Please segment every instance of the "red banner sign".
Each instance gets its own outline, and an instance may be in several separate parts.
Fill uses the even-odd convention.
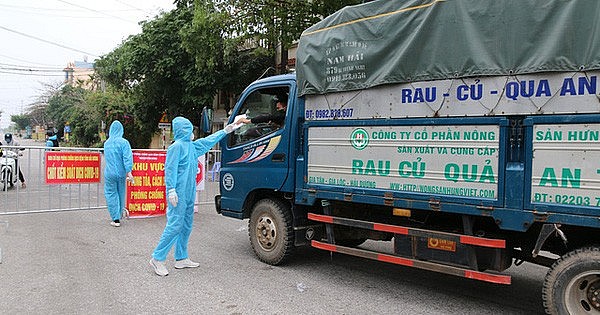
[[[127,187],[126,206],[129,212],[130,217],[145,217],[165,215],[166,211],[166,196],[164,178],[164,167],[166,156],[166,151],[143,151],[133,150],[133,167],[132,174],[134,177],[134,183],[128,183]]]
[[[45,154],[45,180],[46,184],[68,184],[91,183],[100,183],[101,156],[99,152],[67,152],[47,151]]]

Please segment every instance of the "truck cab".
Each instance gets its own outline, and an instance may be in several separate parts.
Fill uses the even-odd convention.
[[[241,219],[249,217],[249,210],[247,206],[266,195],[278,194],[283,196],[287,193],[292,193],[294,188],[295,175],[293,166],[295,162],[298,148],[292,145],[300,135],[297,131],[301,122],[293,118],[303,111],[302,104],[296,97],[296,84],[295,75],[289,74],[259,80],[248,87],[242,94],[235,108],[232,116],[244,114],[250,119],[272,115],[277,111],[276,106],[277,100],[285,99],[287,103],[285,117],[281,123],[271,120],[250,123],[237,130],[224,140],[222,144],[222,166],[221,170],[222,178],[220,185],[221,191],[226,193],[216,197],[217,209],[223,215]]]

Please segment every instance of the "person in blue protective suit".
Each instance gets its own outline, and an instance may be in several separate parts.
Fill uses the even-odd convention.
[[[125,207],[126,180],[133,182],[133,177],[131,172],[133,167],[133,156],[130,144],[123,136],[124,131],[123,126],[118,120],[112,122],[109,131],[109,136],[104,145],[105,166],[104,171],[104,192],[109,213],[112,220],[110,224],[116,227],[120,226],[121,215]]]
[[[59,145],[58,136],[51,131],[48,131],[46,135],[46,146],[49,147],[58,147]]]
[[[207,137],[193,141],[193,126],[189,120],[183,117],[175,117],[172,122],[174,137],[174,142],[168,147],[165,164],[165,181],[168,201],[166,226],[160,239],[153,253],[150,263],[157,275],[162,276],[168,275],[168,271],[164,263],[171,248],[175,246],[174,256],[175,260],[174,268],[178,269],[199,267],[199,263],[194,262],[188,258],[188,243],[193,224],[194,206],[196,189],[195,178],[197,173],[198,157],[206,153],[224,137],[242,125],[242,118],[238,118],[234,123],[228,125],[222,130],[218,131]]]

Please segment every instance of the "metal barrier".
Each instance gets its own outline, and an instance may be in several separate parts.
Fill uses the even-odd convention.
[[[18,175],[18,168],[22,172],[26,185],[25,189],[21,186],[21,182],[17,181],[12,187],[7,187],[4,191],[0,191],[0,204],[2,208],[0,215],[58,211],[106,208],[103,192],[102,182],[90,184],[49,185],[45,183],[45,167],[44,154],[49,148],[40,146],[2,146],[3,153],[9,150],[20,152],[17,161],[17,169],[13,175]],[[94,148],[77,148],[61,147],[55,149],[61,151],[96,152],[102,152],[102,149]],[[0,189],[4,186],[1,182]],[[0,157],[0,159],[6,159],[6,157]]]
[[[40,146],[0,146],[4,153],[8,150],[20,152],[17,160],[18,166],[23,174],[26,184],[25,188],[21,187],[21,182],[17,181],[14,185],[0,192],[0,215],[7,215],[65,211],[86,210],[92,210],[106,208],[103,186],[104,186],[103,171],[105,162],[102,156],[101,161],[101,174],[99,183],[83,184],[45,184],[45,165],[44,154],[49,148]],[[197,205],[214,205],[214,195],[218,193],[219,182],[209,180],[205,171],[205,189],[197,192]],[[221,160],[221,150],[211,150],[206,156],[206,170]],[[97,152],[102,153],[103,148],[86,148],[60,147],[54,149],[58,151]],[[0,183],[0,190],[4,185]],[[0,157],[0,159],[6,159],[6,157]]]
[[[214,196],[219,193],[219,178],[218,173],[213,180],[213,174],[208,171],[213,170],[215,163],[221,163],[221,150],[211,150],[205,155],[204,189],[196,192],[196,205],[204,205],[214,207]]]

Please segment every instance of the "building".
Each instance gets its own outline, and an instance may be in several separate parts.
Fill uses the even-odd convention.
[[[86,89],[93,90],[97,87],[94,83],[93,76],[95,72],[94,67],[94,63],[90,63],[86,61],[72,61],[74,62],[69,62],[63,71],[65,72],[65,83],[74,86],[79,86]]]

